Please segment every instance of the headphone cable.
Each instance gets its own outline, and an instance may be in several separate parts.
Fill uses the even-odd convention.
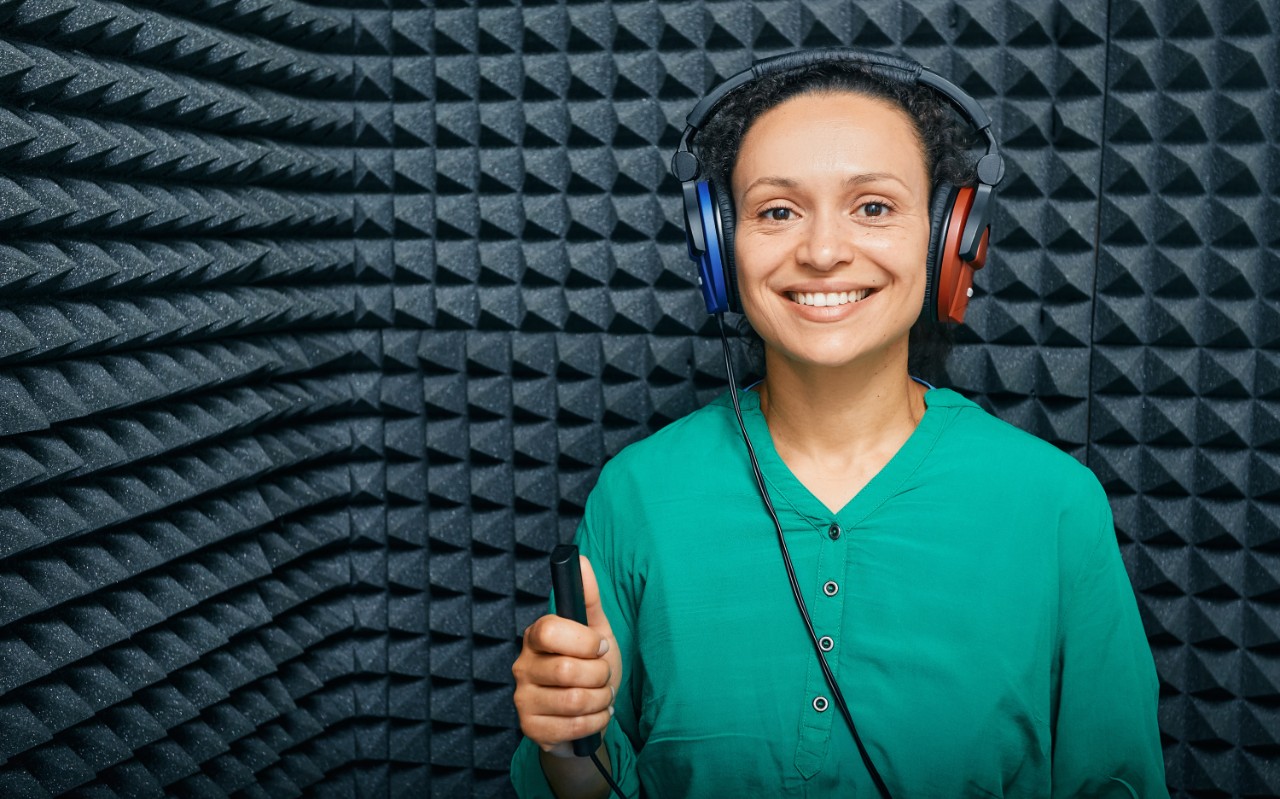
[[[887,787],[871,759],[860,737],[841,691],[825,658],[801,592],[783,532],[782,526],[766,489],[764,478],[746,428],[740,406],[735,373],[733,368],[730,347],[722,313],[715,314],[721,338],[732,404],[750,460],[756,483],[765,506],[774,524],[786,571],[793,595],[818,658],[821,669],[854,740],[864,764],[883,799],[892,799]]]
[[[612,777],[609,772],[598,758],[594,751],[589,755],[590,759],[613,792],[620,799],[627,799],[622,790]]]

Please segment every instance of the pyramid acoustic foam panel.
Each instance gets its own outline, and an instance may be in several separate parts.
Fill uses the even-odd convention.
[[[1263,3],[1122,3],[1112,6],[1097,240],[1088,461],[1106,486],[1162,681],[1161,725],[1168,741],[1168,781],[1186,796],[1280,796],[1280,265],[1278,123],[1277,6]]]
[[[1174,797],[1280,796],[1280,228],[1279,11],[1266,0],[1108,0],[599,2],[416,0],[0,0],[0,796],[510,796],[505,768],[519,738],[509,672],[525,626],[546,609],[547,552],[571,536],[602,464],[620,449],[715,397],[725,386],[718,340],[702,309],[681,228],[678,186],[665,170],[689,109],[711,86],[761,57],[802,47],[850,44],[908,54],[954,80],[987,106],[1010,166],[999,192],[993,251],[942,379],[1089,465],[1105,483],[1161,679],[1160,720]]]
[[[397,328],[396,299],[413,295],[426,277],[394,278],[389,12],[266,2],[0,2],[0,677],[0,794],[7,796],[388,795],[428,788],[425,524],[398,516],[397,469],[423,462],[421,448],[402,458],[388,440],[408,418],[421,430],[421,394],[399,385],[390,351],[424,326]]]

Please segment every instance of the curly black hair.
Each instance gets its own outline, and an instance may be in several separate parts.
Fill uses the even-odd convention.
[[[946,100],[931,88],[883,77],[856,61],[830,61],[764,76],[735,90],[720,103],[707,123],[699,130],[693,142],[704,176],[720,187],[728,187],[744,136],[753,123],[767,111],[798,95],[833,92],[848,92],[888,101],[903,110],[912,122],[934,187],[944,183],[960,186],[973,185],[976,179],[974,163],[968,152],[973,137],[967,126],[960,122]],[[940,380],[952,344],[949,330],[932,323],[924,313],[911,330],[908,345],[910,373],[931,381]],[[762,374],[762,342],[743,317],[740,330],[751,342],[752,370]]]

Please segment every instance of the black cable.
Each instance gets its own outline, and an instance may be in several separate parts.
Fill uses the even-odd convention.
[[[627,799],[621,789],[613,779],[608,771],[593,751],[589,756],[592,761],[613,792],[621,799]]]
[[[722,342],[732,404],[744,440],[760,495],[775,527],[786,571],[794,597],[819,660],[820,666],[827,683],[853,737],[861,757],[883,799],[892,799],[888,789],[872,761],[857,731],[843,695],[825,658],[801,592],[785,540],[781,524],[767,491],[761,469],[746,429],[740,406],[735,374],[733,368],[729,342],[723,320],[723,314],[715,314]]]

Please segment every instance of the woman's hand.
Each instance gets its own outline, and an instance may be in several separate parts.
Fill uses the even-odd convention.
[[[551,614],[542,616],[526,629],[521,653],[512,668],[516,683],[514,699],[523,733],[548,754],[564,758],[573,757],[572,741],[603,730],[613,713],[613,704],[622,675],[621,661],[610,625],[601,607],[598,584],[588,559],[580,557],[584,599],[588,622],[586,626]]]

